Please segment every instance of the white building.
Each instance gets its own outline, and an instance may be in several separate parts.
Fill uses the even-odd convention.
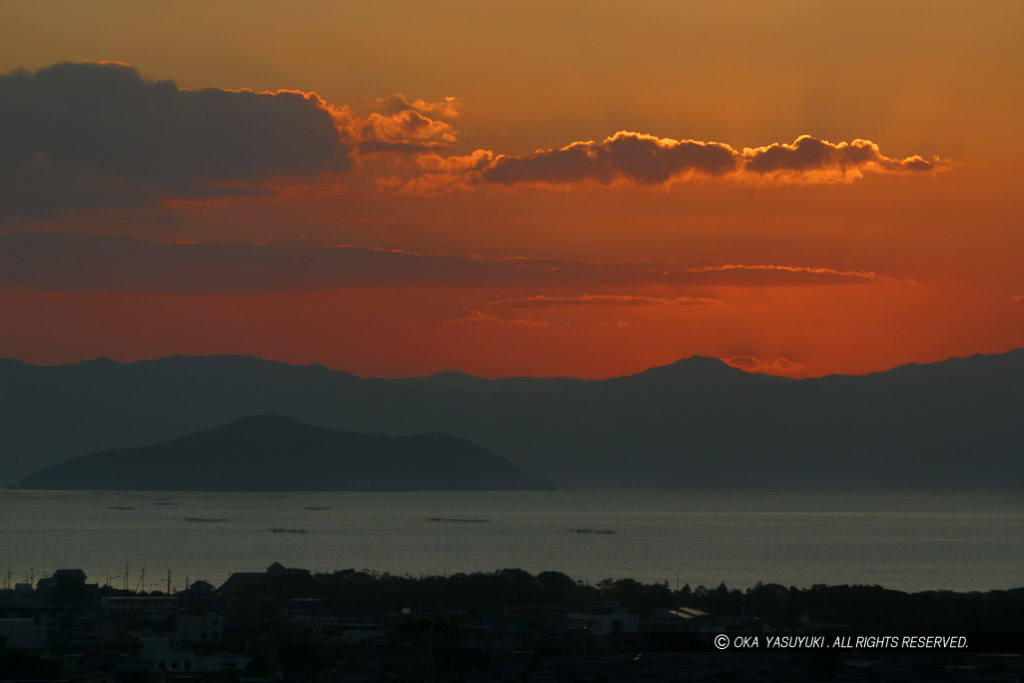
[[[206,615],[178,615],[175,622],[176,631],[182,635],[185,641],[192,642],[217,642],[223,640],[223,618],[215,613]]]

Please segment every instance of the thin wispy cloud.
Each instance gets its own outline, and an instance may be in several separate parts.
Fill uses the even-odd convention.
[[[792,361],[786,358],[779,358],[771,362],[752,356],[743,355],[721,359],[729,365],[750,372],[773,374],[795,377],[801,375],[805,368],[804,364]]]
[[[234,294],[328,290],[348,287],[429,285],[483,287],[518,287],[532,290],[529,296],[505,298],[489,302],[486,306],[551,307],[555,306],[700,305],[719,303],[717,298],[689,293],[668,297],[607,289],[657,286],[683,289],[724,286],[793,286],[899,284],[911,283],[871,272],[782,265],[727,265],[666,269],[616,264],[578,263],[526,258],[485,258],[477,256],[440,254],[349,244],[307,245],[160,241],[61,233],[14,233],[0,236],[0,285],[34,291],[88,291]]]
[[[491,301],[485,304],[489,307],[502,306],[529,307],[590,306],[617,306],[660,305],[682,306],[689,305],[721,304],[720,300],[712,298],[683,296],[670,298],[627,294],[591,294],[586,293],[575,296],[561,296],[539,295],[517,298],[509,298]]]
[[[477,309],[469,312],[463,316],[442,321],[444,325],[453,326],[503,326],[533,328],[541,328],[550,326],[547,321],[540,321],[529,318],[504,319]]]
[[[857,270],[842,270],[824,267],[816,267],[762,264],[747,265],[739,264],[726,264],[720,265],[689,268],[688,273],[776,273],[821,276],[831,278],[861,280],[869,282],[888,283],[902,283],[917,286],[917,282],[910,279],[902,279],[879,275],[873,271]]]

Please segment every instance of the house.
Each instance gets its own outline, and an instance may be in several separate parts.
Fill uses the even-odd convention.
[[[706,612],[693,608],[681,606],[674,608],[657,610],[644,620],[643,631],[648,632],[671,633],[700,631],[702,626],[711,623],[711,616]]]
[[[52,576],[40,579],[36,585],[36,590],[45,590],[53,588],[62,583],[84,586],[87,577],[83,570],[79,569],[59,569],[54,572]]]
[[[265,572],[236,572],[231,574],[225,583],[218,588],[217,592],[223,594],[230,594],[235,593],[245,588],[257,585],[265,581],[270,577],[278,575],[285,572],[286,568],[278,562],[274,562]]]

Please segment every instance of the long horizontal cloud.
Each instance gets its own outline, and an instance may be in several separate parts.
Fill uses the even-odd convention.
[[[16,233],[0,236],[0,287],[25,291],[196,293],[233,294],[309,291],[365,286],[414,285],[521,287],[550,292],[565,287],[573,290],[654,285],[676,287],[865,284],[896,281],[865,272],[782,266],[736,266],[681,268],[668,271],[658,268],[587,264],[531,259],[498,259],[415,253],[347,245],[280,246],[237,243],[197,244],[148,241],[129,238],[53,233]],[[711,303],[713,299],[702,297],[649,297],[597,292],[583,295],[544,294],[495,301],[491,304],[511,306],[670,304],[677,305]]]
[[[847,183],[869,173],[928,173],[948,168],[949,162],[936,158],[887,156],[869,140],[833,143],[803,135],[793,142],[739,149],[725,143],[661,137],[623,130],[601,141],[582,141],[521,156],[478,150],[467,155],[442,156],[436,152],[459,138],[450,121],[458,116],[461,104],[454,96],[433,102],[396,95],[357,106],[327,103],[315,93],[294,91],[259,92],[216,89],[182,90],[172,80],[148,81],[127,64],[105,63],[61,63],[35,71],[19,70],[0,76],[0,224],[71,208],[150,205],[169,198],[261,197],[277,193],[275,186],[298,187],[320,175],[350,172],[364,155],[415,154],[419,171],[414,177],[368,179],[369,183],[408,193],[433,194],[474,186],[668,185],[693,179],[765,183]]]
[[[553,186],[634,184],[639,185],[666,185],[691,179],[725,179],[742,182],[799,183],[832,183],[853,181],[868,173],[913,173],[934,172],[948,168],[950,162],[936,158],[928,160],[918,155],[898,159],[884,155],[877,144],[868,140],[833,143],[806,135],[801,136],[791,143],[776,143],[762,147],[738,149],[724,143],[664,138],[630,131],[620,131],[601,141],[574,142],[564,147],[537,151],[523,156],[497,154],[488,150],[478,150],[471,155],[444,158],[435,154],[422,156],[420,160],[423,176],[413,179],[403,188],[408,192],[435,192],[446,189],[482,184],[501,185],[535,184]]]

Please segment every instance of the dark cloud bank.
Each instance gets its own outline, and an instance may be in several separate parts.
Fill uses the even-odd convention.
[[[331,114],[316,95],[286,91],[271,93],[209,89],[191,91],[179,89],[173,81],[147,81],[128,65],[109,63],[62,63],[35,71],[19,70],[0,77],[0,217],[31,217],[71,207],[146,204],[165,196],[204,197],[261,195],[270,191],[256,184],[274,176],[345,171],[353,166],[350,151],[341,139]]]

